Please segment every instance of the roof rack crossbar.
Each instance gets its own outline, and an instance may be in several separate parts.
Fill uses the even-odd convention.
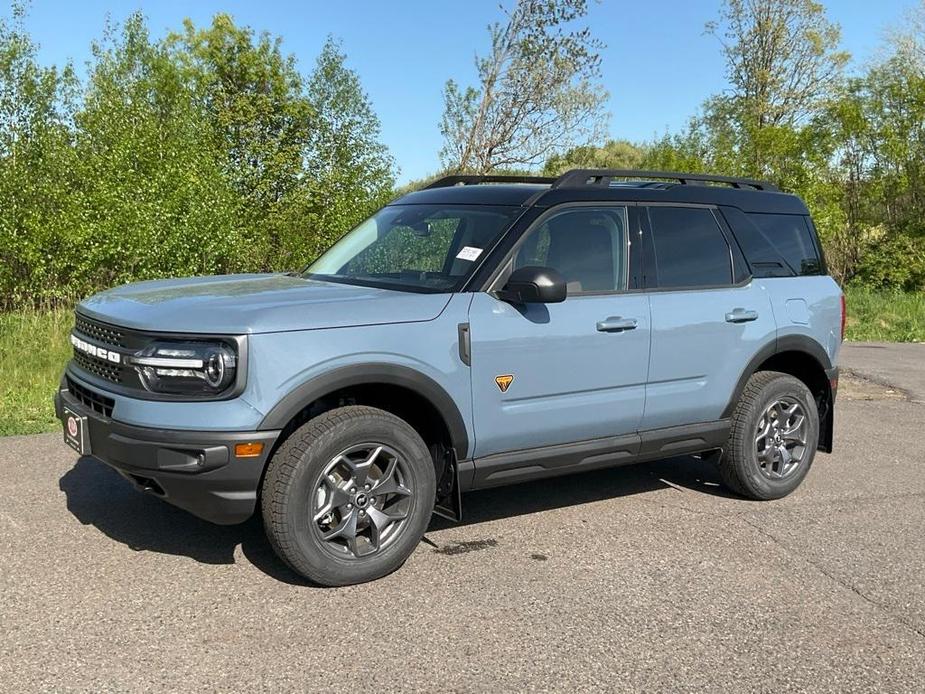
[[[770,182],[753,179],[727,176],[660,171],[621,169],[575,169],[567,172],[558,177],[552,184],[551,188],[578,187],[589,185],[598,185],[609,186],[612,180],[616,178],[637,178],[675,181],[683,185],[687,185],[691,182],[722,183],[730,185],[735,188],[749,188],[760,191],[779,191],[778,187]]]
[[[552,184],[559,179],[551,177],[516,175],[492,175],[451,175],[442,177],[432,182],[422,189],[428,189],[457,186],[455,185],[475,185],[485,183],[533,183]]]

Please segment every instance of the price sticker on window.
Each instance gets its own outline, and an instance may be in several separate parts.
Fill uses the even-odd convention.
[[[464,246],[459,252],[455,258],[468,261],[475,261],[480,255],[483,249],[469,246]]]

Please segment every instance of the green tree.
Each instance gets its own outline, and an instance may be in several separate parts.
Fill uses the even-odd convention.
[[[625,140],[610,140],[601,146],[586,145],[575,147],[561,154],[554,155],[547,160],[543,169],[543,175],[556,176],[570,169],[583,168],[636,169],[641,168],[645,155],[644,149]]]
[[[678,165],[688,170],[702,170],[771,179],[786,189],[799,190],[818,204],[831,204],[831,199],[817,200],[816,192],[826,190],[827,163],[818,150],[824,137],[815,126],[819,116],[838,92],[848,55],[839,49],[840,30],[826,18],[823,6],[811,0],[725,0],[719,21],[707,23],[707,31],[719,39],[725,59],[729,90],[707,98],[700,113],[681,134],[663,136],[652,145],[646,158],[650,166]]]
[[[220,150],[215,149],[209,121],[195,88],[162,42],[151,42],[143,17],[136,13],[120,28],[111,28],[102,43],[94,45],[84,103],[77,115],[76,151],[79,179],[72,193],[80,202],[80,217],[75,221],[74,244],[81,252],[72,256],[73,275],[68,283],[82,293],[101,286],[165,275],[205,274],[235,270],[245,262],[240,253],[245,247],[239,199],[225,175]]]
[[[842,224],[831,228],[828,244],[835,266],[846,280],[856,276],[869,285],[917,289],[925,287],[925,159],[925,72],[906,41],[894,39],[884,57],[869,67],[863,75],[848,82],[840,96],[819,119],[816,130],[826,134],[831,155],[830,170],[839,194]]]
[[[650,170],[678,171],[696,173],[713,173],[725,171],[721,168],[714,168],[706,137],[697,120],[692,120],[686,129],[679,133],[666,133],[659,138],[645,146],[641,167]]]
[[[441,159],[448,170],[486,173],[501,168],[536,165],[553,155],[583,142],[593,141],[600,132],[606,117],[602,109],[608,95],[599,83],[600,50],[604,44],[593,37],[588,27],[575,28],[574,23],[587,15],[587,0],[516,0],[515,8],[505,13],[507,21],[489,26],[490,48],[488,56],[475,58],[479,86],[462,87],[452,80],[447,82],[444,93],[445,108],[440,127],[444,140]]]
[[[311,231],[310,240],[295,256],[303,262],[310,260],[348,230],[360,222],[391,197],[395,183],[395,164],[386,147],[381,141],[380,123],[355,71],[346,66],[346,56],[333,38],[327,38],[307,85],[307,98],[317,116],[305,163],[308,183],[305,195],[309,216],[306,223],[297,228]]]
[[[83,89],[69,67],[59,70],[38,66],[35,47],[23,27],[24,7],[15,4],[10,20],[0,20],[0,193],[6,203],[0,207],[0,309],[72,298],[115,284],[154,277],[293,268],[306,262],[387,198],[394,184],[394,163],[379,139],[379,123],[355,73],[346,67],[346,57],[333,39],[325,44],[310,76],[301,76],[293,56],[283,54],[279,40],[236,25],[228,15],[219,15],[203,30],[186,21],[183,31],[161,40],[151,39],[143,16],[136,12],[121,26],[108,26],[101,42],[94,44]]]
[[[707,103],[706,119],[729,127],[728,133],[739,161],[746,162],[750,174],[761,176],[773,175],[783,163],[798,154],[796,130],[820,112],[829,97],[838,88],[843,69],[851,56],[840,49],[840,28],[826,18],[824,6],[812,0],[725,0],[719,22],[707,23],[707,31],[719,39],[726,62],[727,79],[731,88],[728,94],[714,97]]]
[[[280,40],[236,26],[229,15],[219,14],[208,29],[199,29],[187,19],[183,34],[170,37],[173,54],[183,66],[211,118],[217,147],[225,153],[225,172],[242,199],[244,217],[257,234],[252,250],[261,268],[288,270],[306,263],[386,198],[394,182],[394,165],[385,147],[379,141],[379,122],[355,74],[345,66],[346,58],[332,38],[325,43],[312,73],[305,79],[298,70],[294,56],[283,54]]]
[[[732,88],[732,98],[741,102],[742,115],[758,127],[792,125],[807,120],[817,112],[827,96],[836,88],[843,69],[851,56],[840,48],[840,28],[826,18],[824,5],[812,0],[726,0],[721,11],[721,21],[707,23],[707,31],[719,38],[726,61],[727,78]]]
[[[198,28],[187,18],[182,34],[173,34],[167,39],[173,56],[185,69],[185,80],[190,84],[210,115],[217,140],[216,146],[225,152],[225,170],[230,180],[258,217],[270,214],[274,206],[302,184],[304,154],[312,139],[315,114],[305,92],[305,81],[297,69],[294,56],[282,54],[280,39],[265,33],[257,34],[250,28],[237,26],[228,14],[217,14],[208,28]]]
[[[48,288],[62,268],[61,252],[69,247],[69,229],[67,222],[75,203],[70,193],[74,160],[71,149],[73,112],[78,84],[69,65],[61,69],[39,67],[36,57],[37,48],[23,28],[24,7],[14,3],[10,21],[0,19],[0,199],[0,259],[0,309],[30,301],[55,298]]]

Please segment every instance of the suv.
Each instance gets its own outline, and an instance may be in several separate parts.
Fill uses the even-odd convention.
[[[297,572],[322,585],[343,585],[375,579],[395,570],[413,551],[435,513],[459,520],[463,491],[678,455],[711,454],[728,489],[751,499],[776,499],[793,491],[809,472],[816,450],[831,452],[838,355],[846,316],[842,293],[827,271],[808,210],[799,198],[758,180],[625,170],[573,170],[557,178],[452,175],[397,199],[348,233],[302,272],[145,281],[102,292],[79,303],[71,340],[74,350],[54,402],[70,446],[113,467],[139,488],[216,524],[242,523],[259,507],[269,540],[280,557]]]

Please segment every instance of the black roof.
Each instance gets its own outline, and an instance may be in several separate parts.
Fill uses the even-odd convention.
[[[671,202],[734,206],[746,212],[807,215],[808,211],[802,200],[795,195],[781,192],[772,184],[748,179],[667,172],[649,172],[590,170],[574,170],[556,179],[549,178],[542,183],[533,182],[545,180],[534,177],[468,176],[446,177],[424,189],[410,193],[396,200],[391,204],[470,204],[548,207],[567,202],[622,201],[629,202]],[[636,174],[642,179],[653,178],[658,180],[616,180]]]

